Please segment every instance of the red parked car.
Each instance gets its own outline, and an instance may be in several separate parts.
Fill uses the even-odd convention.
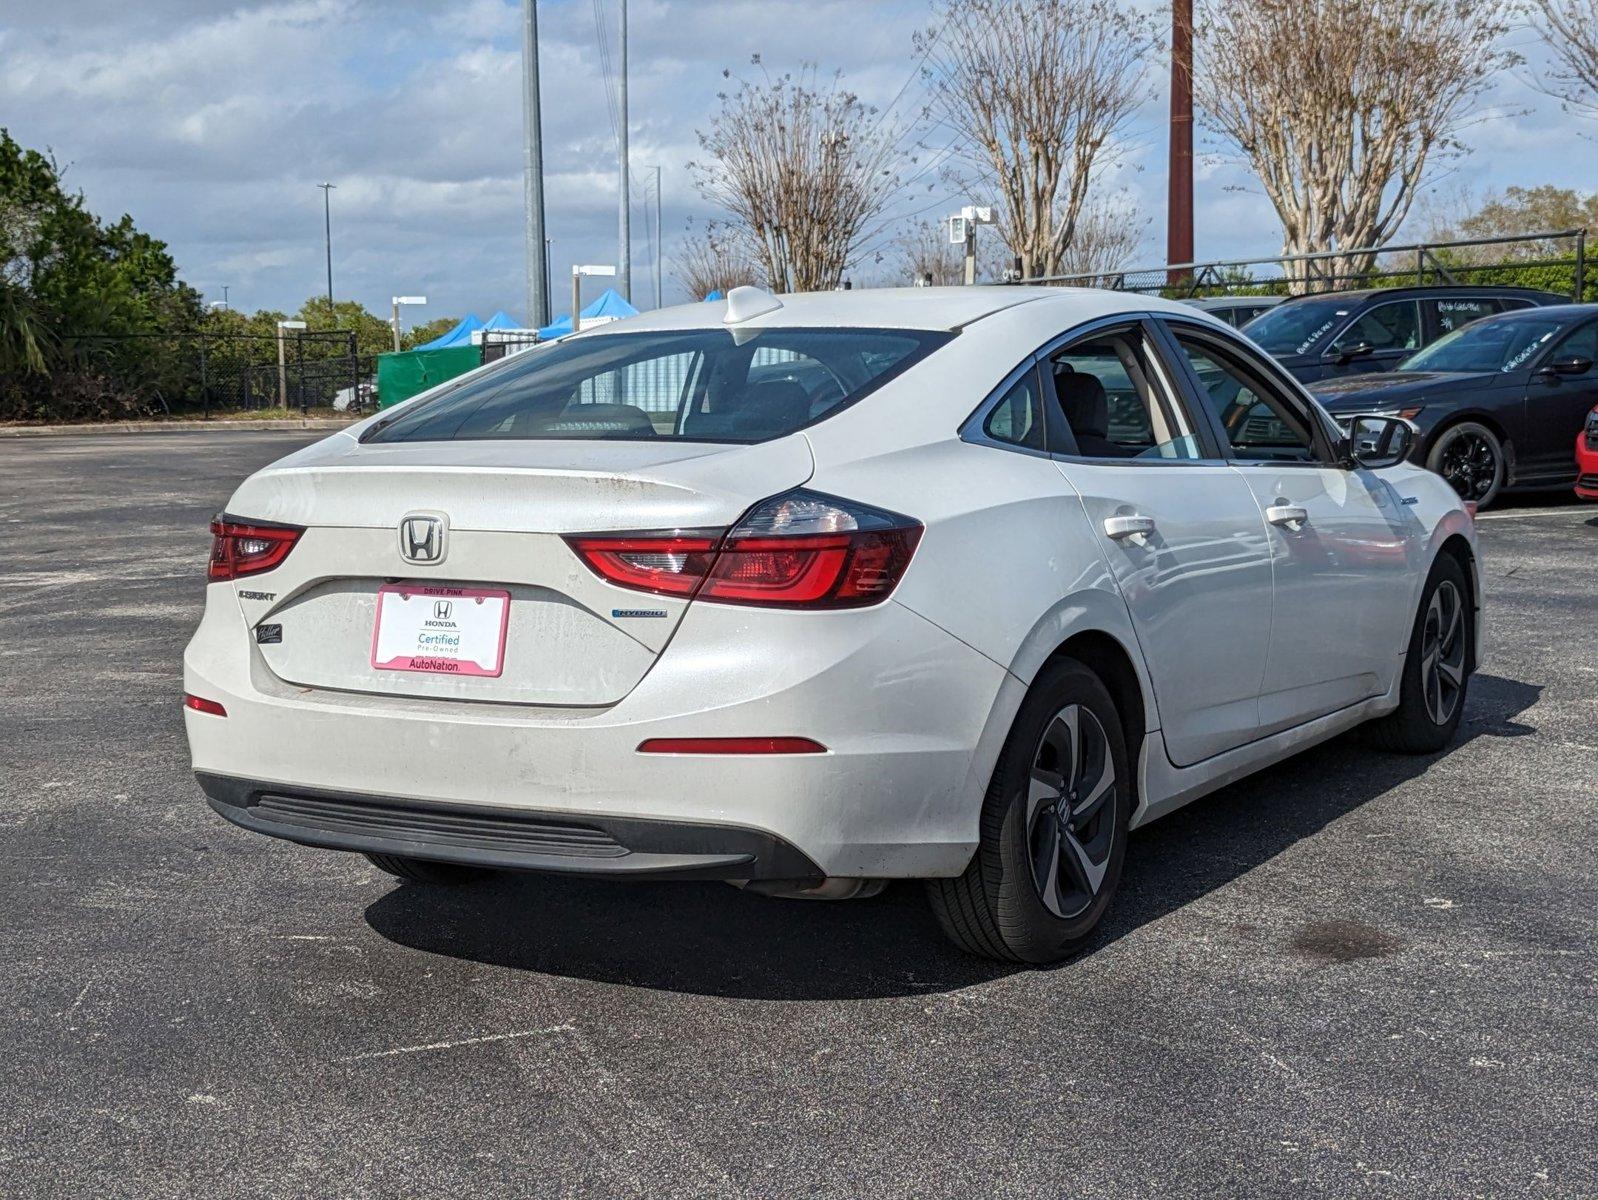
[[[1583,431],[1576,437],[1576,461],[1579,475],[1575,485],[1576,494],[1582,498],[1598,500],[1598,407],[1594,407],[1586,418]]]

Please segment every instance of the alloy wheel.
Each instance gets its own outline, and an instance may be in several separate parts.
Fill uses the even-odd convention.
[[[1422,635],[1421,679],[1427,711],[1432,721],[1439,726],[1446,725],[1453,716],[1460,699],[1464,683],[1466,639],[1462,598],[1454,582],[1445,579],[1436,588],[1429,603]]]
[[[1077,917],[1090,906],[1101,887],[1109,864],[1116,825],[1112,800],[1117,777],[1107,735],[1097,716],[1080,704],[1070,704],[1054,716],[1046,726],[1036,749],[1029,779],[1026,830],[1034,884],[1043,903],[1056,916],[1067,919]]]
[[[1475,432],[1462,432],[1455,435],[1444,449],[1439,462],[1439,472],[1462,498],[1468,500],[1481,500],[1491,491],[1498,477],[1499,463],[1497,450],[1487,438]]]

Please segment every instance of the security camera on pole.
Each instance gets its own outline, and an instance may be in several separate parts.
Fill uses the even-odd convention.
[[[964,284],[970,286],[976,283],[976,226],[994,224],[993,211],[989,206],[967,206],[963,207],[960,213],[948,218],[950,244],[964,245]]]

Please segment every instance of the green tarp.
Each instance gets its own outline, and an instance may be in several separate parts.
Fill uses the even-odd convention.
[[[469,345],[426,351],[413,351],[378,355],[377,375],[379,408],[389,407],[480,365],[481,352],[479,347]]]

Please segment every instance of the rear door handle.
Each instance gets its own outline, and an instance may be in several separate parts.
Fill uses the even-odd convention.
[[[1309,516],[1307,509],[1301,506],[1278,504],[1267,508],[1265,516],[1272,525],[1284,526],[1293,531],[1299,530],[1308,522]]]
[[[1104,522],[1104,530],[1107,537],[1117,541],[1128,538],[1141,539],[1155,532],[1156,523],[1154,518],[1142,515],[1109,516]]]

